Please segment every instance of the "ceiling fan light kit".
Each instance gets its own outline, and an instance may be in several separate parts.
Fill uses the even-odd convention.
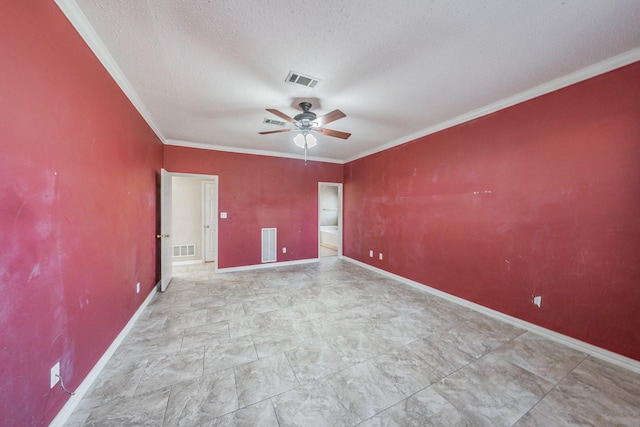
[[[303,132],[295,136],[293,140],[294,140],[295,145],[296,145],[301,148],[311,148],[317,145],[317,141],[315,137],[307,132]]]

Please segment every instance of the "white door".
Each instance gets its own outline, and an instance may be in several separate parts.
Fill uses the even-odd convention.
[[[204,211],[203,215],[204,231],[204,262],[216,261],[217,243],[217,198],[217,180],[203,182],[204,200]]]
[[[171,232],[171,221],[172,217],[171,213],[172,199],[172,175],[162,168],[161,173],[161,234],[157,236],[161,239],[161,276],[160,291],[163,292],[167,289],[172,278],[172,255]]]

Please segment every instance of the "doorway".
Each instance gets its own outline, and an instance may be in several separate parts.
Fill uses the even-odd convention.
[[[318,198],[319,202],[318,223],[318,257],[336,256],[342,257],[342,184],[334,183],[324,183],[319,183]]]
[[[172,173],[171,199],[172,237],[172,256],[171,261],[173,266],[186,266],[196,264],[208,264],[207,268],[217,270],[218,248],[218,177],[211,175]]]

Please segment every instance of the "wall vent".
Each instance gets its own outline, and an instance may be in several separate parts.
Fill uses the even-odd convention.
[[[277,261],[276,240],[277,228],[262,228],[262,263],[271,262]]]
[[[287,83],[301,85],[310,88],[315,88],[321,81],[320,79],[299,73],[291,70],[285,80]]]
[[[272,119],[266,118],[264,118],[262,123],[275,125],[279,126],[283,126],[282,127],[286,125],[286,122]]]
[[[189,244],[185,245],[174,245],[172,246],[173,252],[173,257],[186,257],[195,256],[195,244]]]

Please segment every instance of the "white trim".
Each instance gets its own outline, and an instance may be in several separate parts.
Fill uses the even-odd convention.
[[[217,175],[215,179],[203,180],[201,182],[202,198],[201,197],[202,222],[202,262],[215,262],[217,265],[218,259],[218,254],[219,216],[219,183]],[[213,247],[213,259],[209,260],[207,258],[208,253],[207,244],[207,228],[208,224],[206,219],[208,210],[207,205],[208,196],[207,195],[207,186],[212,184],[215,188],[215,212],[213,212],[214,222],[213,220],[214,233],[213,242],[210,242]]]
[[[130,101],[161,141],[165,143],[166,139],[153,119],[151,114],[144,104],[134,88],[120,68],[104,44],[87,18],[74,0],[55,0],[55,2],[70,22],[96,56]]]
[[[343,163],[347,163],[397,146],[463,123],[467,122],[543,95],[589,79],[640,60],[640,47],[560,77],[514,95],[442,122],[425,129],[363,152],[344,160]]]
[[[176,261],[172,262],[173,266],[190,265],[198,264],[202,264],[205,262],[201,259],[197,260],[181,261]]]
[[[320,201],[321,191],[322,187],[337,187],[338,191],[338,210],[339,214],[338,219],[338,245],[335,249],[338,257],[341,257],[343,252],[343,209],[344,211],[343,202],[343,183],[328,182],[320,181],[318,184],[318,252],[320,246],[324,246],[321,242],[321,231],[320,220],[322,213],[322,207]]]
[[[190,148],[237,153],[244,154],[248,154],[293,159],[304,160],[304,156],[302,155],[262,150],[250,149],[226,146],[222,146],[172,139],[168,139],[163,142],[168,145]],[[345,162],[341,160],[329,158],[308,156],[307,161],[314,161],[340,164],[344,164]]]
[[[626,369],[636,373],[640,373],[640,361],[638,361],[582,341],[503,313],[494,310],[439,290],[415,281],[400,276],[348,257],[342,257],[347,261],[353,263],[362,267],[398,281],[404,284],[436,296],[512,325],[523,329],[587,354],[594,357]]]
[[[69,399],[48,426],[52,427],[64,426],[75,409],[90,388],[110,359],[129,333],[137,320],[146,308],[156,294],[161,283],[158,283],[140,306],[108,348],[91,370],[81,383],[76,389],[74,394]]]
[[[307,259],[290,261],[280,262],[274,262],[262,264],[251,265],[236,267],[220,268],[215,271],[218,273],[224,273],[233,272],[248,271],[260,269],[289,266],[319,262],[319,258],[313,258],[311,259]]]
[[[495,112],[528,100],[608,72],[640,60],[640,47],[631,50],[555,79],[519,93],[437,124],[433,126],[355,155],[346,159],[339,159],[310,157],[307,160],[341,164],[344,164],[394,147],[454,126]],[[194,148],[249,154],[253,154],[287,158],[303,159],[303,155],[296,155],[287,153],[219,146],[200,143],[167,139],[162,133],[137,93],[105,46],[88,20],[74,0],[55,0],[55,2],[126,95],[148,124],[164,144]]]

